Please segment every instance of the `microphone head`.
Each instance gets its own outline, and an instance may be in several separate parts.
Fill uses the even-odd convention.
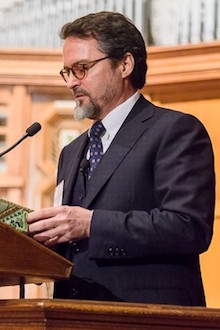
[[[34,123],[29,127],[26,129],[27,136],[32,136],[36,134],[41,128],[41,125],[37,122]]]
[[[80,173],[81,171],[84,175],[84,172],[88,170],[90,166],[90,162],[85,158],[83,158],[80,164]]]

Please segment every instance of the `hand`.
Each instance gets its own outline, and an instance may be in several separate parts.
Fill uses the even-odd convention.
[[[60,206],[54,207],[47,208],[29,213],[28,218],[29,233],[33,238],[47,246],[51,246],[60,243],[71,241],[77,241],[84,238],[88,238],[90,234],[90,228],[92,215],[92,211],[83,208],[78,206]]]

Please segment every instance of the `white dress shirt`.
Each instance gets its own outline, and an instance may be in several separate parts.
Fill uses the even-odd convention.
[[[129,98],[110,112],[102,121],[102,123],[104,126],[106,130],[102,137],[101,138],[103,146],[103,153],[105,153],[110,145],[112,141],[122,125],[125,120],[140,96],[139,92],[138,91]],[[88,160],[89,158],[89,151],[88,149],[87,158]],[[90,135],[90,131],[89,129],[88,135]]]

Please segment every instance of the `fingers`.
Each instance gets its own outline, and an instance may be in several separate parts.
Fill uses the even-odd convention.
[[[44,244],[45,246],[50,247],[57,244],[57,243],[61,243],[59,241],[59,236],[54,236],[56,237],[53,237],[45,241]]]
[[[29,234],[33,235],[37,233],[44,232],[50,229],[55,228],[58,226],[61,220],[59,214],[64,214],[65,212],[65,206],[61,209],[60,207],[56,207],[46,208],[39,211],[34,211],[28,214],[28,216],[27,220],[28,224]]]
[[[53,220],[47,219],[43,220],[41,220],[36,222],[30,223],[29,223],[28,227],[29,233],[33,235],[40,232],[44,232],[48,230],[49,229],[54,227],[53,222]]]
[[[31,212],[28,216],[27,223],[28,221],[28,231],[31,236],[38,241],[48,246],[50,246],[56,244],[58,239],[58,236],[56,232],[56,222],[55,217],[57,213],[58,210],[54,208],[46,208],[39,211],[35,211]]]
[[[28,216],[27,220],[28,224],[53,217],[59,212],[59,207],[51,207],[49,208],[45,208],[38,211],[34,211],[28,214]]]
[[[42,233],[36,234],[34,235],[33,238],[40,242],[49,247],[58,244],[56,243],[60,243],[60,237],[59,235],[53,236],[55,235],[51,233],[53,232],[48,232],[50,231]]]
[[[88,238],[90,233],[90,227],[92,215],[92,211],[76,206],[67,206],[63,206],[47,208],[29,213],[27,221],[28,221],[29,233],[33,238],[46,245],[49,246],[60,243],[71,241],[77,241],[84,238]]]

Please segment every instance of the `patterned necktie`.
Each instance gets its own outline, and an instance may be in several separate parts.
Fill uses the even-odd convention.
[[[101,121],[97,121],[91,128],[90,133],[89,147],[90,155],[89,161],[90,165],[90,168],[88,174],[88,179],[90,179],[95,168],[100,161],[103,154],[103,147],[101,139],[101,137],[105,131],[105,127],[103,125]]]

